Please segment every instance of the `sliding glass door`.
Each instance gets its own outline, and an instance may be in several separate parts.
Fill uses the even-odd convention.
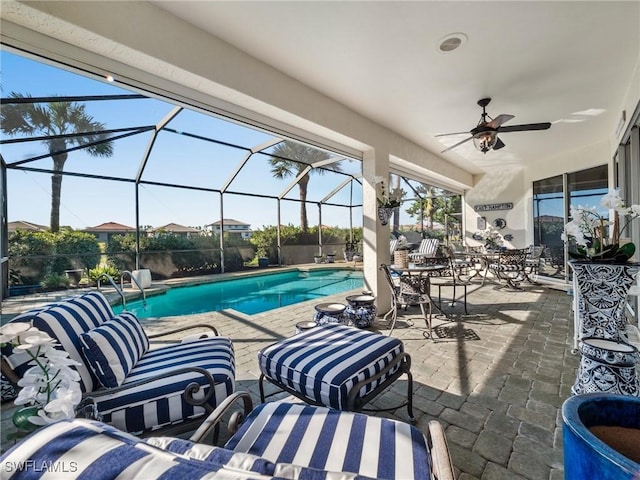
[[[533,187],[534,244],[543,246],[543,265],[541,265],[540,274],[549,278],[568,279],[569,272],[566,267],[566,253],[563,241],[561,237],[566,222],[570,220],[569,215],[569,205],[589,207],[595,206],[606,218],[608,211],[600,206],[600,199],[608,190],[608,170],[606,164],[589,169],[556,176],[534,182]]]

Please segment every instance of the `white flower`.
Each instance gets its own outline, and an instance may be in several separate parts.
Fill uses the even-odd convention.
[[[22,387],[15,401],[17,405],[30,404],[38,407],[38,415],[29,417],[30,422],[37,425],[41,425],[65,418],[69,419],[75,417],[75,408],[81,400],[82,395],[79,383],[80,379],[78,372],[71,367],[80,363],[68,357],[67,352],[55,348],[57,344],[53,338],[35,328],[27,326],[8,326],[17,324],[8,324],[0,329],[0,334],[3,340],[8,339],[16,350],[26,352],[31,358],[30,367],[18,382],[18,386]]]
[[[566,242],[573,239],[578,248],[578,258],[591,257],[606,253],[608,258],[616,255],[617,249],[606,246],[610,244],[616,246],[620,244],[620,236],[632,220],[640,216],[640,205],[632,205],[627,208],[618,190],[611,190],[600,199],[601,206],[616,212],[613,223],[598,212],[597,207],[570,206],[570,215],[572,220],[566,224],[561,238]],[[621,229],[618,229],[619,217],[627,220]]]
[[[605,207],[611,209],[617,210],[624,207],[624,201],[621,199],[619,190],[611,190],[601,198],[600,204]]]
[[[29,325],[24,323],[17,322],[13,323],[9,323],[1,327],[0,328],[0,342],[2,344],[11,342],[15,337],[24,332],[30,329]]]

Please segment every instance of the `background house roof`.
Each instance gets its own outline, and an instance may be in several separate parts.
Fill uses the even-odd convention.
[[[7,226],[8,232],[12,232],[17,230],[32,231],[48,231],[50,227],[46,226],[37,224],[25,221],[20,220],[18,221],[14,221],[8,222]]]
[[[98,225],[94,227],[89,227],[83,230],[86,232],[134,232],[137,230],[133,227],[131,227],[114,222],[105,222],[105,223]]]
[[[233,219],[222,219],[224,220],[219,220],[208,225],[213,226],[219,226],[222,222],[223,224],[228,226],[232,225],[241,226],[250,226],[250,224]]]
[[[169,223],[169,224],[155,228],[151,230],[152,232],[159,231],[164,231],[174,233],[198,233],[201,231],[193,227],[185,226],[174,223]]]

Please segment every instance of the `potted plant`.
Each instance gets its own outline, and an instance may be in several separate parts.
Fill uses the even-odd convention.
[[[403,189],[397,188],[389,192],[386,188],[384,178],[377,175],[374,179],[374,184],[376,187],[377,193],[378,213],[378,217],[382,225],[387,225],[393,213],[394,209],[400,206],[405,193]]]
[[[360,235],[358,231],[354,231],[348,234],[346,239],[344,253],[344,260],[348,262],[353,261],[354,255],[359,255],[359,247],[361,240]]]

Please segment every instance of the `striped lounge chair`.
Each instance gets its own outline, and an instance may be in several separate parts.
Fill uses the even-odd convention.
[[[431,420],[425,433],[406,423],[362,414],[300,404],[273,402],[261,405],[251,411],[250,393],[237,391],[216,409],[190,439],[167,437],[154,437],[143,440],[99,422],[84,420],[62,421],[42,428],[2,455],[0,462],[3,467],[3,479],[16,480],[39,477],[38,470],[48,469],[46,478],[107,480],[118,478],[153,480],[246,479],[335,480],[454,480],[453,469],[442,425]],[[243,398],[245,402],[245,419],[240,428],[223,447],[206,445],[198,442],[219,426],[219,419],[227,418],[233,400]]]
[[[265,380],[310,404],[348,411],[361,411],[365,405],[403,375],[407,375],[407,398],[406,402],[409,418],[413,421],[412,400],[413,391],[409,355],[405,353],[403,344],[399,339],[339,324],[328,324],[312,328],[294,336],[266,347],[258,353],[258,361],[261,374],[259,380],[260,395],[263,402],[266,398],[264,384]]]
[[[148,339],[185,330],[179,329],[157,335],[147,336],[134,314],[127,312],[115,315],[104,295],[98,291],[92,291],[29,311],[16,317],[11,321],[29,323],[53,337],[73,360],[80,362],[76,368],[80,377],[80,386],[84,396],[93,398],[98,410],[104,421],[126,431],[146,434],[161,427],[170,427],[176,431],[190,430],[199,417],[209,413],[225,398],[234,391],[235,368],[233,347],[229,338],[219,337],[214,327],[203,325],[211,331],[207,338],[185,343],[175,343],[152,350]],[[5,346],[2,351],[2,373],[15,384],[29,368],[30,356]]]
[[[431,257],[435,256],[438,250],[439,244],[439,240],[434,238],[427,238],[422,240],[419,246],[417,251],[412,252],[408,254],[410,261],[419,263],[425,257]]]

